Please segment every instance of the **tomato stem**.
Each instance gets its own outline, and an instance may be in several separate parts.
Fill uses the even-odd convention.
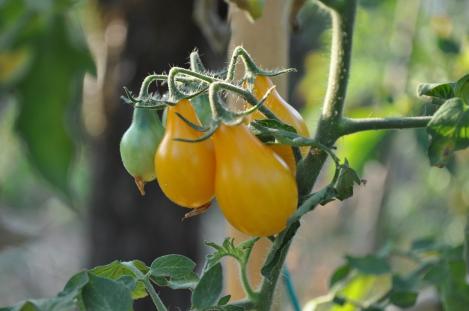
[[[259,294],[253,290],[248,277],[248,264],[249,260],[253,247],[250,247],[246,252],[244,256],[240,261],[238,258],[238,262],[240,266],[241,279],[242,285],[246,294],[250,301],[254,302],[255,303],[258,299]]]
[[[358,132],[370,130],[391,129],[395,129],[418,128],[426,127],[430,121],[432,117],[430,116],[419,116],[415,117],[401,117],[379,118],[365,118],[361,119],[343,118],[340,124],[340,136],[344,136]]]
[[[169,93],[170,97],[179,100],[191,96],[190,94],[186,94],[177,88],[176,79],[176,75],[183,75],[192,77],[199,81],[204,83],[209,84],[213,82],[218,81],[218,79],[202,73],[192,71],[188,69],[179,67],[174,67],[169,71],[168,78],[168,83]]]
[[[314,139],[327,147],[331,147],[340,135],[340,125],[349,76],[350,66],[350,62],[352,51],[352,42],[357,0],[349,0],[343,2],[343,6],[340,10],[332,8],[328,9],[332,19],[333,34],[331,52],[331,60],[328,86],[322,112],[317,131]],[[268,258],[277,253],[278,259],[272,268],[270,274],[270,279],[264,278],[259,295],[258,311],[266,311],[270,310],[274,291],[288,252],[291,243],[291,239],[285,243],[282,232],[276,238],[274,242]],[[328,155],[324,150],[319,149],[318,153],[314,154],[310,152],[303,162],[309,169],[307,178],[297,178],[300,195],[305,195],[311,190],[316,181]],[[289,231],[290,227],[298,224],[291,224],[284,232]],[[294,230],[293,235],[297,232]]]
[[[167,311],[166,307],[159,296],[156,292],[153,286],[150,281],[150,273],[149,271],[146,275],[141,272],[133,263],[134,262],[123,262],[123,264],[131,270],[135,275],[138,278],[144,283],[145,288],[152,300],[157,310],[158,311]]]
[[[152,75],[148,75],[143,81],[140,90],[139,94],[139,98],[141,98],[145,97],[149,95],[149,86],[155,81],[162,80],[166,80],[168,76],[164,75],[150,74]]]
[[[284,69],[280,70],[274,70],[270,71],[259,68],[255,63],[253,59],[247,51],[241,46],[237,46],[234,50],[228,66],[227,73],[225,81],[231,81],[235,78],[235,74],[236,66],[238,62],[238,58],[241,58],[244,64],[245,68],[245,77],[256,75],[273,76],[296,71],[295,69],[291,68]]]
[[[253,290],[250,284],[249,278],[248,277],[247,266],[247,262],[243,262],[242,264],[240,261],[241,279],[244,290],[247,295],[248,299],[254,302],[256,302],[258,298],[258,293]]]
[[[202,62],[199,54],[198,51],[194,50],[196,51],[191,52],[190,57],[190,67],[193,72],[197,72],[201,73],[206,72],[206,69]]]

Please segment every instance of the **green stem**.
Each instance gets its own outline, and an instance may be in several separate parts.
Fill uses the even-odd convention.
[[[139,94],[139,98],[143,97],[148,96],[149,92],[148,91],[149,87],[154,81],[161,80],[166,80],[168,77],[166,75],[162,75],[152,74],[153,75],[148,75],[143,81],[141,86]]]
[[[332,35],[331,58],[329,74],[328,86],[322,113],[322,119],[327,120],[327,123],[335,123],[342,117],[343,107],[347,89],[350,70],[354,24],[357,2],[357,0],[346,0],[340,10],[329,9],[332,21]]]
[[[258,293],[253,290],[250,283],[248,276],[248,263],[253,247],[250,247],[246,252],[242,260],[238,260],[239,266],[240,264],[241,275],[241,279],[243,287],[250,301],[255,302],[256,302],[258,297]]]
[[[343,118],[341,121],[341,128],[340,135],[342,136],[352,134],[357,132],[371,130],[394,129],[418,128],[425,127],[430,121],[432,116],[419,116],[417,117],[401,117],[379,118],[369,118],[359,119]]]
[[[206,71],[206,70],[205,66],[204,66],[199,54],[197,51],[193,51],[190,55],[190,67],[193,72],[196,72],[201,73]]]
[[[243,308],[241,309],[247,311],[250,310],[257,310],[254,302],[249,300],[240,300],[242,301],[238,301],[230,304],[241,308]]]
[[[240,263],[241,277],[242,284],[245,291],[250,301],[255,302],[257,299],[258,295],[252,288],[248,277],[247,268],[247,262],[245,263]]]
[[[259,71],[258,67],[257,67],[252,58],[246,50],[240,46],[239,46],[234,49],[234,50],[228,66],[227,75],[225,81],[231,81],[234,79],[235,71],[239,56],[242,59],[247,71],[254,72],[255,72]]]
[[[177,88],[176,81],[176,75],[181,74],[195,78],[195,79],[208,84],[218,80],[218,79],[209,76],[205,74],[192,71],[191,70],[179,67],[174,67],[169,71],[168,78],[168,87],[170,96],[177,99],[186,97],[191,96],[182,92]]]
[[[241,58],[244,64],[246,73],[245,72],[245,77],[254,75],[273,76],[294,71],[296,69],[286,69],[274,71],[263,70],[256,65],[253,59],[247,51],[241,46],[237,46],[234,50],[228,66],[227,73],[225,81],[231,81],[234,79],[236,67],[239,58]]]
[[[209,88],[209,96],[212,102],[212,98],[216,103],[215,95],[218,94],[220,89],[224,89],[224,90],[232,92],[245,99],[249,104],[253,106],[258,106],[259,102],[255,96],[248,91],[240,87],[234,85],[227,82],[223,82],[219,81],[221,82],[216,82],[211,84]],[[257,108],[268,118],[280,121],[268,108],[263,105],[261,105]],[[210,89],[212,92],[211,94]]]
[[[288,252],[291,242],[290,240],[284,247],[284,251],[279,253],[279,260],[273,268],[271,273],[272,277],[270,280],[264,278],[259,294],[259,298],[257,308],[258,311],[269,311],[271,307],[274,293],[278,279],[280,274]],[[271,249],[274,250],[278,249],[281,245],[283,241],[277,236],[273,244]]]
[[[150,296],[157,310],[158,311],[167,311],[166,307],[159,296],[156,292],[154,288],[149,279],[149,275],[145,275],[132,263],[134,262],[123,262],[123,266],[124,265],[130,269],[134,273],[137,278],[143,281],[146,290]]]
[[[166,307],[159,296],[156,292],[148,277],[146,275],[143,279],[143,280],[145,287],[158,311],[167,311],[167,309]]]
[[[352,51],[352,41],[357,0],[348,0],[339,9],[328,8],[332,19],[332,36],[331,59],[328,85],[321,115],[315,136],[315,140],[323,144],[328,147],[332,147],[335,142],[340,136],[340,129],[346,92],[350,70],[350,63]],[[309,193],[316,181],[327,158],[327,153],[319,149],[315,149],[316,152],[310,152],[299,164],[297,172],[297,181],[300,195],[305,195]]]
[[[328,87],[323,109],[315,138],[319,142],[327,147],[331,147],[340,135],[340,124],[349,75],[352,49],[352,40],[357,0],[349,0],[345,2],[340,10],[329,9],[332,18],[333,36],[332,41],[331,62]],[[264,279],[259,296],[258,310],[263,311],[268,311],[271,307],[274,290],[291,243],[291,240],[283,245],[284,241],[279,238],[280,234],[275,240],[272,247],[271,252],[278,252],[279,258],[278,262],[273,268],[271,272],[271,279]],[[298,185],[305,189],[310,190],[316,181],[320,171],[327,157],[327,153],[318,149],[318,153],[314,155],[310,153],[303,162],[305,166],[314,169],[303,173],[311,175],[309,178],[298,178],[307,185]]]

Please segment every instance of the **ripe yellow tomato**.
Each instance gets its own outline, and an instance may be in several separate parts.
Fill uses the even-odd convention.
[[[202,206],[209,202],[214,196],[215,159],[212,141],[210,140],[194,143],[176,141],[175,138],[194,139],[201,137],[202,133],[192,128],[177,116],[177,112],[193,123],[200,125],[200,123],[193,108],[188,100],[183,100],[174,106],[168,108],[166,128],[165,134],[161,142],[155,155],[155,167],[157,180],[164,194],[172,201],[181,206],[189,208],[197,208]]]
[[[217,200],[224,215],[233,227],[244,233],[254,236],[269,236],[280,232],[286,227],[287,221],[296,209],[298,201],[297,187],[295,180],[287,166],[272,150],[258,140],[248,129],[244,124],[229,126],[222,124],[213,135],[213,141],[215,148],[216,161],[215,190]]]
[[[295,128],[298,134],[309,138],[309,131],[305,122],[300,114],[280,96],[280,95],[275,88],[267,98],[264,105],[276,115],[283,122]],[[290,146],[286,145],[271,145],[270,147],[286,162],[293,174],[296,174],[296,164],[294,156]],[[257,76],[254,83],[254,94],[259,101],[273,84],[270,78],[265,76]],[[265,117],[260,111],[256,111],[250,115],[250,121],[258,119],[264,119]],[[308,152],[309,147],[303,147],[301,150],[303,156]]]

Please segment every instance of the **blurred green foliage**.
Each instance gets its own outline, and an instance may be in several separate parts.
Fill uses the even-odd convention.
[[[75,160],[79,138],[80,117],[79,108],[81,101],[83,77],[85,72],[94,72],[94,63],[86,45],[74,8],[79,5],[78,1],[64,0],[42,0],[38,1],[16,0],[2,0],[0,5],[0,98],[2,102],[14,101],[18,105],[15,127],[26,148],[28,158],[36,170],[56,189],[70,201],[72,197],[69,174]]]
[[[417,85],[423,82],[438,83],[456,81],[469,72],[469,27],[465,21],[468,17],[468,3],[464,1],[413,1],[395,0],[369,1],[361,0],[357,14],[352,61],[352,67],[346,104],[346,115],[350,117],[382,117],[432,114],[444,101],[433,98],[416,96]],[[405,131],[370,131],[342,137],[337,144],[338,157],[346,158],[352,167],[362,175],[374,172],[386,173],[382,199],[377,204],[379,218],[373,230],[376,247],[385,249],[388,244],[406,249],[412,240],[424,236],[434,236],[438,242],[456,251],[440,253],[441,258],[434,267],[446,272],[425,285],[421,283],[419,289],[434,285],[438,288],[445,310],[464,311],[467,305],[462,298],[467,294],[467,285],[463,284],[466,273],[461,246],[467,214],[469,210],[468,153],[464,151],[448,158],[448,168],[432,168],[427,155],[430,140],[425,130]],[[396,288],[396,276],[390,273],[365,276],[350,267],[350,263],[348,262],[333,274],[336,279],[329,295],[318,297],[307,306],[305,310],[375,310],[370,302],[392,303],[402,307],[416,300],[416,287]],[[305,60],[306,74],[298,87],[299,92],[307,99],[304,113],[313,131],[319,117],[319,110],[325,93],[329,62],[330,34],[327,27],[321,34],[322,47],[309,54]],[[345,203],[340,230],[329,240],[338,246],[342,240],[349,241],[358,229],[354,226],[365,220],[350,221],[359,208],[356,200]],[[411,262],[391,259],[392,272],[401,275],[415,264]],[[444,136],[444,141],[453,134],[443,133],[448,120],[444,119],[433,129]],[[323,12],[313,7],[305,7],[320,19],[324,19]],[[459,132],[465,144],[468,131],[463,126]],[[369,163],[379,163],[383,170],[372,170]],[[315,252],[322,252],[324,247],[315,243]],[[428,258],[434,259],[439,256],[433,251]],[[337,292],[352,301],[336,297]],[[399,291],[393,294],[388,290]]]

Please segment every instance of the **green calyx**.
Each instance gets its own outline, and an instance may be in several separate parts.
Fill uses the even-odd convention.
[[[156,111],[143,108],[134,108],[132,123],[123,136],[120,143],[120,152],[123,164],[126,169],[134,178],[140,193],[144,196],[144,183],[155,179],[154,160],[154,156],[164,134],[164,129],[158,116]]]

